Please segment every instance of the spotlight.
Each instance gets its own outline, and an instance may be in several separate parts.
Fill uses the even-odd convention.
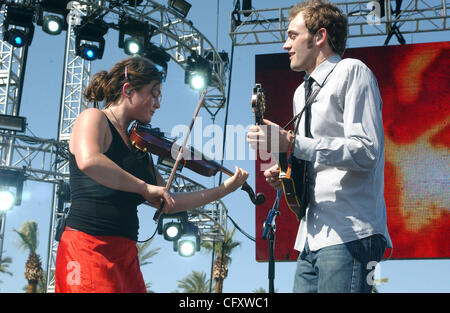
[[[149,42],[152,35],[156,28],[154,25],[150,25],[146,22],[142,22],[128,16],[124,16],[120,18],[118,25],[119,27],[119,36],[118,47],[124,49],[124,53],[131,55],[142,54],[146,46]],[[126,35],[129,37],[125,40]]]
[[[180,256],[187,257],[193,256],[194,255],[197,248],[196,247],[196,242],[191,239],[184,239],[177,242],[177,250]]]
[[[184,0],[169,0],[168,3],[169,7],[170,7],[180,14],[184,17],[186,17],[191,7],[191,4]]]
[[[199,56],[194,52],[189,56],[187,60],[187,64],[185,72],[185,84],[189,84],[192,89],[198,90],[206,88],[209,84],[211,76],[210,65],[208,61],[203,58]]]
[[[243,0],[242,5],[242,10],[245,11],[250,11],[252,8],[252,4],[251,0]],[[251,15],[251,12],[247,12],[243,13],[244,16],[247,17]]]
[[[62,18],[58,16],[54,15],[46,15],[43,20],[43,24],[42,27],[43,31],[51,35],[57,35],[61,33],[63,29],[63,26],[64,22]]]
[[[83,59],[85,59],[91,61],[91,60],[95,60],[100,57],[99,56],[100,53],[99,48],[93,45],[87,44],[83,44],[79,47],[80,55]]]
[[[26,128],[27,123],[26,122],[26,118],[24,117],[1,114],[0,115],[0,129],[3,130],[13,131],[20,132],[24,132]]]
[[[198,227],[191,222],[184,220],[182,223],[183,235],[180,240],[174,242],[173,248],[175,252],[178,252],[180,256],[187,257],[194,255],[196,251],[200,251],[200,239]]]
[[[67,5],[71,0],[40,0],[39,2],[37,18],[36,23],[38,26],[42,26],[43,31],[51,35],[56,35],[60,34],[63,30],[67,30],[68,25],[67,22],[67,16],[70,11],[67,7]],[[45,12],[49,12],[53,14],[44,15]]]
[[[0,169],[0,188],[1,192],[0,196],[1,206],[0,210],[6,210],[10,208],[15,205],[17,206],[21,204],[22,197],[23,183],[25,177],[24,170],[18,170]],[[9,189],[10,187],[15,188],[15,195]]]
[[[140,40],[136,38],[130,37],[125,40],[124,46],[124,50],[126,54],[131,55],[136,55],[141,53],[143,49],[143,45],[141,41]]]
[[[193,223],[188,220],[187,212],[181,212],[173,214],[162,214],[159,219],[157,228],[158,234],[164,234],[164,239],[173,242],[173,251],[178,252],[182,256],[188,257],[193,255],[196,251],[200,251],[200,236],[198,227]],[[172,221],[163,225],[163,219],[178,219],[178,222]]]
[[[34,9],[25,7],[18,6],[6,5],[5,18],[3,24],[3,40],[18,48],[31,45],[34,33],[33,16],[34,18]],[[14,28],[10,28],[11,25]]]
[[[105,45],[105,41],[103,37],[107,32],[108,27],[104,21],[100,19],[97,19],[93,21],[84,21],[79,25],[74,28],[75,37],[76,53],[79,56],[85,59],[90,61],[102,58],[104,51]],[[96,43],[97,45],[93,44]]]
[[[7,190],[3,190],[1,191],[0,192],[0,212],[3,212],[8,210],[12,208],[14,204],[15,200],[15,196],[11,191]]]
[[[143,52],[143,56],[151,60],[162,74],[163,82],[165,81],[167,75],[168,63],[170,60],[170,56],[162,47],[158,47],[152,43],[150,41]]]
[[[182,228],[180,223],[174,222],[169,222],[164,225],[163,230],[164,235],[164,239],[170,241],[177,241],[182,235]]]

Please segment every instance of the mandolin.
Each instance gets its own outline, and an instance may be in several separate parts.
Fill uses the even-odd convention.
[[[279,178],[282,184],[286,202],[289,208],[296,216],[298,220],[301,220],[305,214],[308,201],[305,187],[307,182],[306,171],[306,161],[294,157],[292,151],[288,152],[272,153],[278,164],[279,170]],[[266,104],[264,92],[260,84],[255,84],[252,93],[252,98],[251,103],[255,118],[255,125],[263,125],[264,112],[266,107]],[[292,143],[288,145],[291,147]]]

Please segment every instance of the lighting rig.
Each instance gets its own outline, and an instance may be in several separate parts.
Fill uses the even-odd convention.
[[[10,209],[14,206],[21,206],[23,183],[25,179],[25,175],[24,170],[8,169],[4,169],[0,168],[0,211],[2,212],[6,211]],[[13,189],[14,191],[10,190]]]
[[[33,23],[34,15],[34,8],[27,7],[19,4],[6,4],[5,16],[3,24],[3,40],[18,48],[31,45],[32,40],[34,35],[35,28]]]
[[[187,212],[180,212],[173,214],[162,214],[158,222],[157,230],[159,235],[163,234],[165,240],[173,242],[173,251],[178,252],[179,255],[185,257],[189,257],[194,255],[196,251],[200,251],[200,236],[198,227],[193,223],[189,221]],[[163,220],[170,219],[172,220],[163,225]]]
[[[68,26],[67,21],[67,16],[70,11],[67,7],[67,5],[70,0],[41,0],[38,7],[36,24],[42,27],[43,31],[51,35],[56,35],[60,34],[63,30],[67,30]]]
[[[101,59],[103,56],[105,45],[105,41],[104,36],[108,30],[108,25],[100,18],[93,20],[88,19],[90,18],[84,18],[80,25],[74,27],[75,38],[76,54],[84,59],[91,61],[92,60]]]

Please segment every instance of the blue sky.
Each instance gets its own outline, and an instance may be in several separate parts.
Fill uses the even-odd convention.
[[[65,36],[61,35],[55,37],[44,34],[38,26],[29,53],[20,115],[27,117],[29,128],[35,136],[45,138],[56,138],[63,67]],[[14,258],[10,270],[15,275],[0,275],[0,292],[21,292],[26,283],[24,276],[24,265],[28,255],[18,249],[14,242],[19,238],[13,229],[18,229],[25,220],[36,220],[39,225],[39,253],[45,267],[47,260],[52,188],[51,184],[25,181],[22,205],[7,213],[3,256]],[[378,287],[381,292],[450,292],[450,260],[391,260],[379,264],[376,274],[379,278],[389,278],[389,282]],[[177,282],[193,271],[204,271],[209,278],[211,256],[202,251],[190,258],[182,258],[172,251],[172,244],[157,235],[152,244],[152,248],[161,248],[158,254],[152,259],[153,263],[142,268],[145,280],[152,283],[152,290],[159,292],[171,292],[177,289]],[[253,116],[250,106],[251,89],[254,84],[254,55],[259,54],[283,52],[280,44],[261,46],[235,47],[235,53],[228,120],[230,124],[246,126],[252,124]],[[153,125],[168,133],[176,125],[189,123],[198,100],[198,94],[189,89],[184,83],[184,72],[172,61],[169,65],[167,82],[163,88],[163,101],[160,109],[154,117]],[[237,231],[234,239],[242,243],[233,254],[228,276],[224,284],[223,292],[251,292],[261,286],[268,291],[267,264],[255,262],[255,244]],[[230,53],[231,41],[229,36],[230,14],[233,8],[232,0],[208,1],[191,0],[192,7],[187,18],[219,49]],[[254,207],[243,192],[237,191],[223,199],[231,217],[248,233],[255,235]],[[127,56],[117,46],[117,32],[110,30],[107,35],[105,55],[102,60],[93,61],[92,72],[111,68],[114,63]],[[291,292],[296,262],[276,262],[275,287],[278,292]],[[139,209],[140,223],[140,239],[145,239],[155,231],[155,225],[152,219],[154,209],[142,205]],[[407,43],[443,41],[448,39],[448,32],[404,35]],[[225,160],[224,165],[231,169],[236,165],[250,171],[249,184],[254,186],[254,160]],[[384,38],[349,39],[348,47],[382,46]],[[252,2],[257,9],[290,6],[294,1],[280,0],[276,1],[261,0]],[[184,174],[207,186],[215,186],[219,178],[204,178],[185,170]],[[203,127],[213,124],[211,116],[204,110],[200,110]],[[213,123],[222,126],[225,116],[225,110],[221,110]],[[394,37],[390,44],[398,44]],[[216,9],[219,2],[219,17]],[[228,227],[232,229],[232,224],[228,221]]]

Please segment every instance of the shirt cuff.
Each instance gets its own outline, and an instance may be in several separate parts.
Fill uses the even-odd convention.
[[[299,135],[295,136],[295,145],[294,152],[293,154],[296,158],[301,159],[308,161],[315,162],[316,158],[316,153],[317,149],[316,148],[320,141],[320,139],[315,139],[313,138],[298,136]]]

